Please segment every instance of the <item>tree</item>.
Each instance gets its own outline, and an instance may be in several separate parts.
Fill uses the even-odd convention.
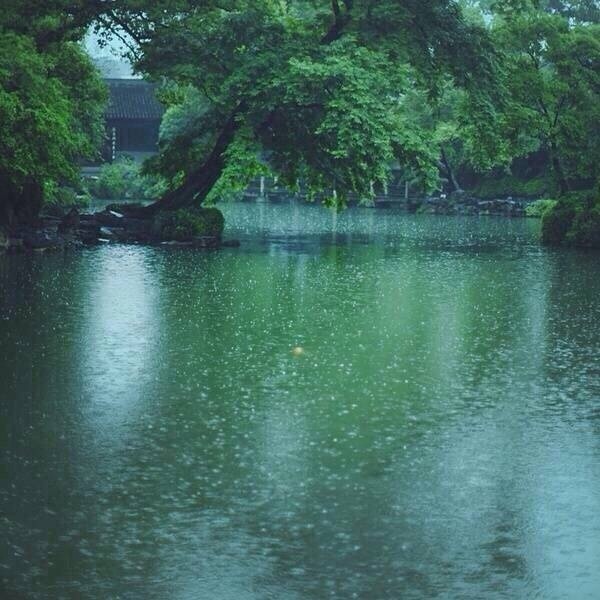
[[[442,178],[446,180],[446,187],[453,192],[459,192],[463,191],[459,181],[458,168],[468,163],[468,158],[465,154],[463,139],[459,119],[460,110],[466,93],[448,80],[442,83],[439,88],[439,92],[433,97],[429,96],[423,89],[413,89],[406,94],[405,105],[406,110],[410,113],[412,122],[417,124],[424,131],[432,151],[436,153],[438,170]]]
[[[300,181],[316,194],[329,189],[328,200],[343,203],[349,192],[369,196],[372,181],[385,181],[394,159],[416,171],[429,187],[437,181],[437,154],[423,131],[410,117],[405,105],[406,92],[418,87],[435,96],[441,80],[450,77],[457,85],[482,94],[493,72],[493,51],[482,28],[465,22],[456,3],[438,0],[385,1],[363,0],[304,0],[248,2],[237,0],[199,3],[183,0],[162,0],[139,12],[137,3],[125,2],[111,14],[111,22],[136,41],[137,69],[170,84],[166,98],[184,126],[177,127],[172,116],[169,136],[163,138],[162,154],[155,165],[168,177],[171,187],[164,197],[146,210],[151,213],[203,201],[223,185],[242,183],[261,169],[268,168],[291,187]]]
[[[570,179],[576,177],[597,178],[599,118],[600,114],[600,70],[600,29],[596,26],[571,26],[562,17],[534,12],[529,12],[506,21],[497,28],[496,37],[510,58],[506,68],[506,84],[510,98],[503,113],[506,136],[512,136],[518,147],[529,144],[542,147],[548,152],[559,190],[563,192],[570,188]]]
[[[513,158],[542,149],[548,156],[559,192],[567,192],[575,181],[590,184],[598,178],[600,115],[600,27],[590,22],[578,23],[571,17],[567,18],[555,7],[559,5],[566,11],[566,3],[549,2],[538,8],[526,0],[500,3],[503,9],[493,20],[491,30],[495,44],[502,57],[502,88],[504,92],[499,101],[482,110],[472,110],[467,103],[463,112],[465,139],[468,152],[475,162],[486,168],[499,164],[509,164]]]
[[[31,6],[16,5],[7,7],[0,16],[0,183],[3,193],[0,203],[0,224],[10,225],[19,220],[28,221],[36,217],[44,198],[44,189],[49,185],[73,180],[77,174],[77,159],[93,154],[102,137],[102,111],[105,94],[104,88],[89,59],[77,42],[85,30],[83,26],[91,14],[86,10],[76,11],[73,3],[49,2]]]

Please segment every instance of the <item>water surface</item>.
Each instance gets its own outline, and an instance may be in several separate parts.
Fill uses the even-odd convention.
[[[64,254],[0,257],[0,586],[6,598],[259,599],[600,598],[600,260],[598,254],[541,249],[536,240],[537,221],[403,215],[383,210],[356,209],[337,216],[318,207],[225,204],[230,236],[240,237],[243,247],[219,252],[113,245]]]

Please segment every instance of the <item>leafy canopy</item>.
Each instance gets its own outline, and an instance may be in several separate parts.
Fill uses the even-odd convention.
[[[524,0],[493,4],[501,9],[491,22],[491,35],[501,59],[500,81],[503,95],[499,101],[476,106],[467,102],[458,118],[462,119],[464,139],[470,158],[482,168],[489,168],[497,164],[509,164],[512,159],[541,149],[549,155],[559,187],[566,188],[570,179],[596,180],[599,176],[600,146],[600,27],[591,17],[584,22],[577,21],[572,15],[587,15],[585,3],[544,2],[539,5]]]
[[[183,0],[162,0],[140,9],[139,2],[122,2],[112,16],[136,42],[137,69],[169,83],[163,97],[171,105],[163,128],[162,155],[154,165],[177,187],[207,160],[231,119],[235,121],[234,131],[221,154],[224,160],[215,189],[241,183],[262,170],[270,169],[291,186],[300,180],[313,191],[336,189],[336,201],[343,202],[349,191],[368,196],[373,180],[385,181],[394,160],[413,169],[428,187],[437,182],[437,152],[406,108],[406,95],[416,88],[433,97],[448,78],[470,92],[482,94],[492,81],[494,52],[482,27],[465,21],[457,3],[439,0],[342,0],[264,0],[258,3],[239,0],[200,3]]]
[[[73,15],[65,11],[66,3],[50,2],[25,6],[15,2],[0,14],[0,178],[12,193],[5,193],[5,202],[19,203],[20,190],[29,182],[41,186],[71,179],[77,175],[77,158],[93,154],[102,137],[102,112],[105,95],[104,88],[89,59],[76,41],[84,31],[76,22]]]

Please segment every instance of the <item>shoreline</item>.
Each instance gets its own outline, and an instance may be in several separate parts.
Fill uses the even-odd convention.
[[[74,249],[114,243],[156,246],[185,247],[207,250],[214,250],[225,247],[238,247],[241,243],[235,239],[224,240],[219,236],[201,236],[180,240],[162,238],[153,231],[152,220],[126,216],[109,205],[102,210],[90,213],[79,212],[75,207],[62,217],[41,215],[33,225],[17,225],[8,232],[0,228],[0,253],[12,253]],[[525,202],[511,199],[483,200],[468,198],[458,202],[443,198],[425,198],[419,205],[395,202],[384,205],[353,205],[345,210],[365,208],[385,211],[398,208],[407,214],[453,216],[489,216],[509,218],[537,218],[528,216],[525,211]]]

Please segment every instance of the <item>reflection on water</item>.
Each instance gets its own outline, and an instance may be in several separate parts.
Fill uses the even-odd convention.
[[[120,431],[127,429],[129,424],[143,418],[148,409],[147,399],[151,392],[160,358],[161,311],[159,304],[160,289],[156,284],[150,259],[142,249],[123,246],[115,251],[98,256],[93,270],[85,273],[84,310],[77,334],[74,352],[81,388],[85,390],[81,409],[89,415],[89,437],[106,436],[106,444],[113,446],[112,450],[121,452],[122,448],[115,446]]]
[[[336,215],[314,206],[227,205],[230,235],[242,238],[243,248],[212,253],[173,249],[108,246],[65,255],[0,257],[0,467],[0,582],[11,598],[380,598],[598,598],[600,591],[600,263],[594,254],[543,250],[535,240],[535,222],[523,220],[419,217],[362,209]],[[297,344],[306,350],[300,357],[289,352]]]

